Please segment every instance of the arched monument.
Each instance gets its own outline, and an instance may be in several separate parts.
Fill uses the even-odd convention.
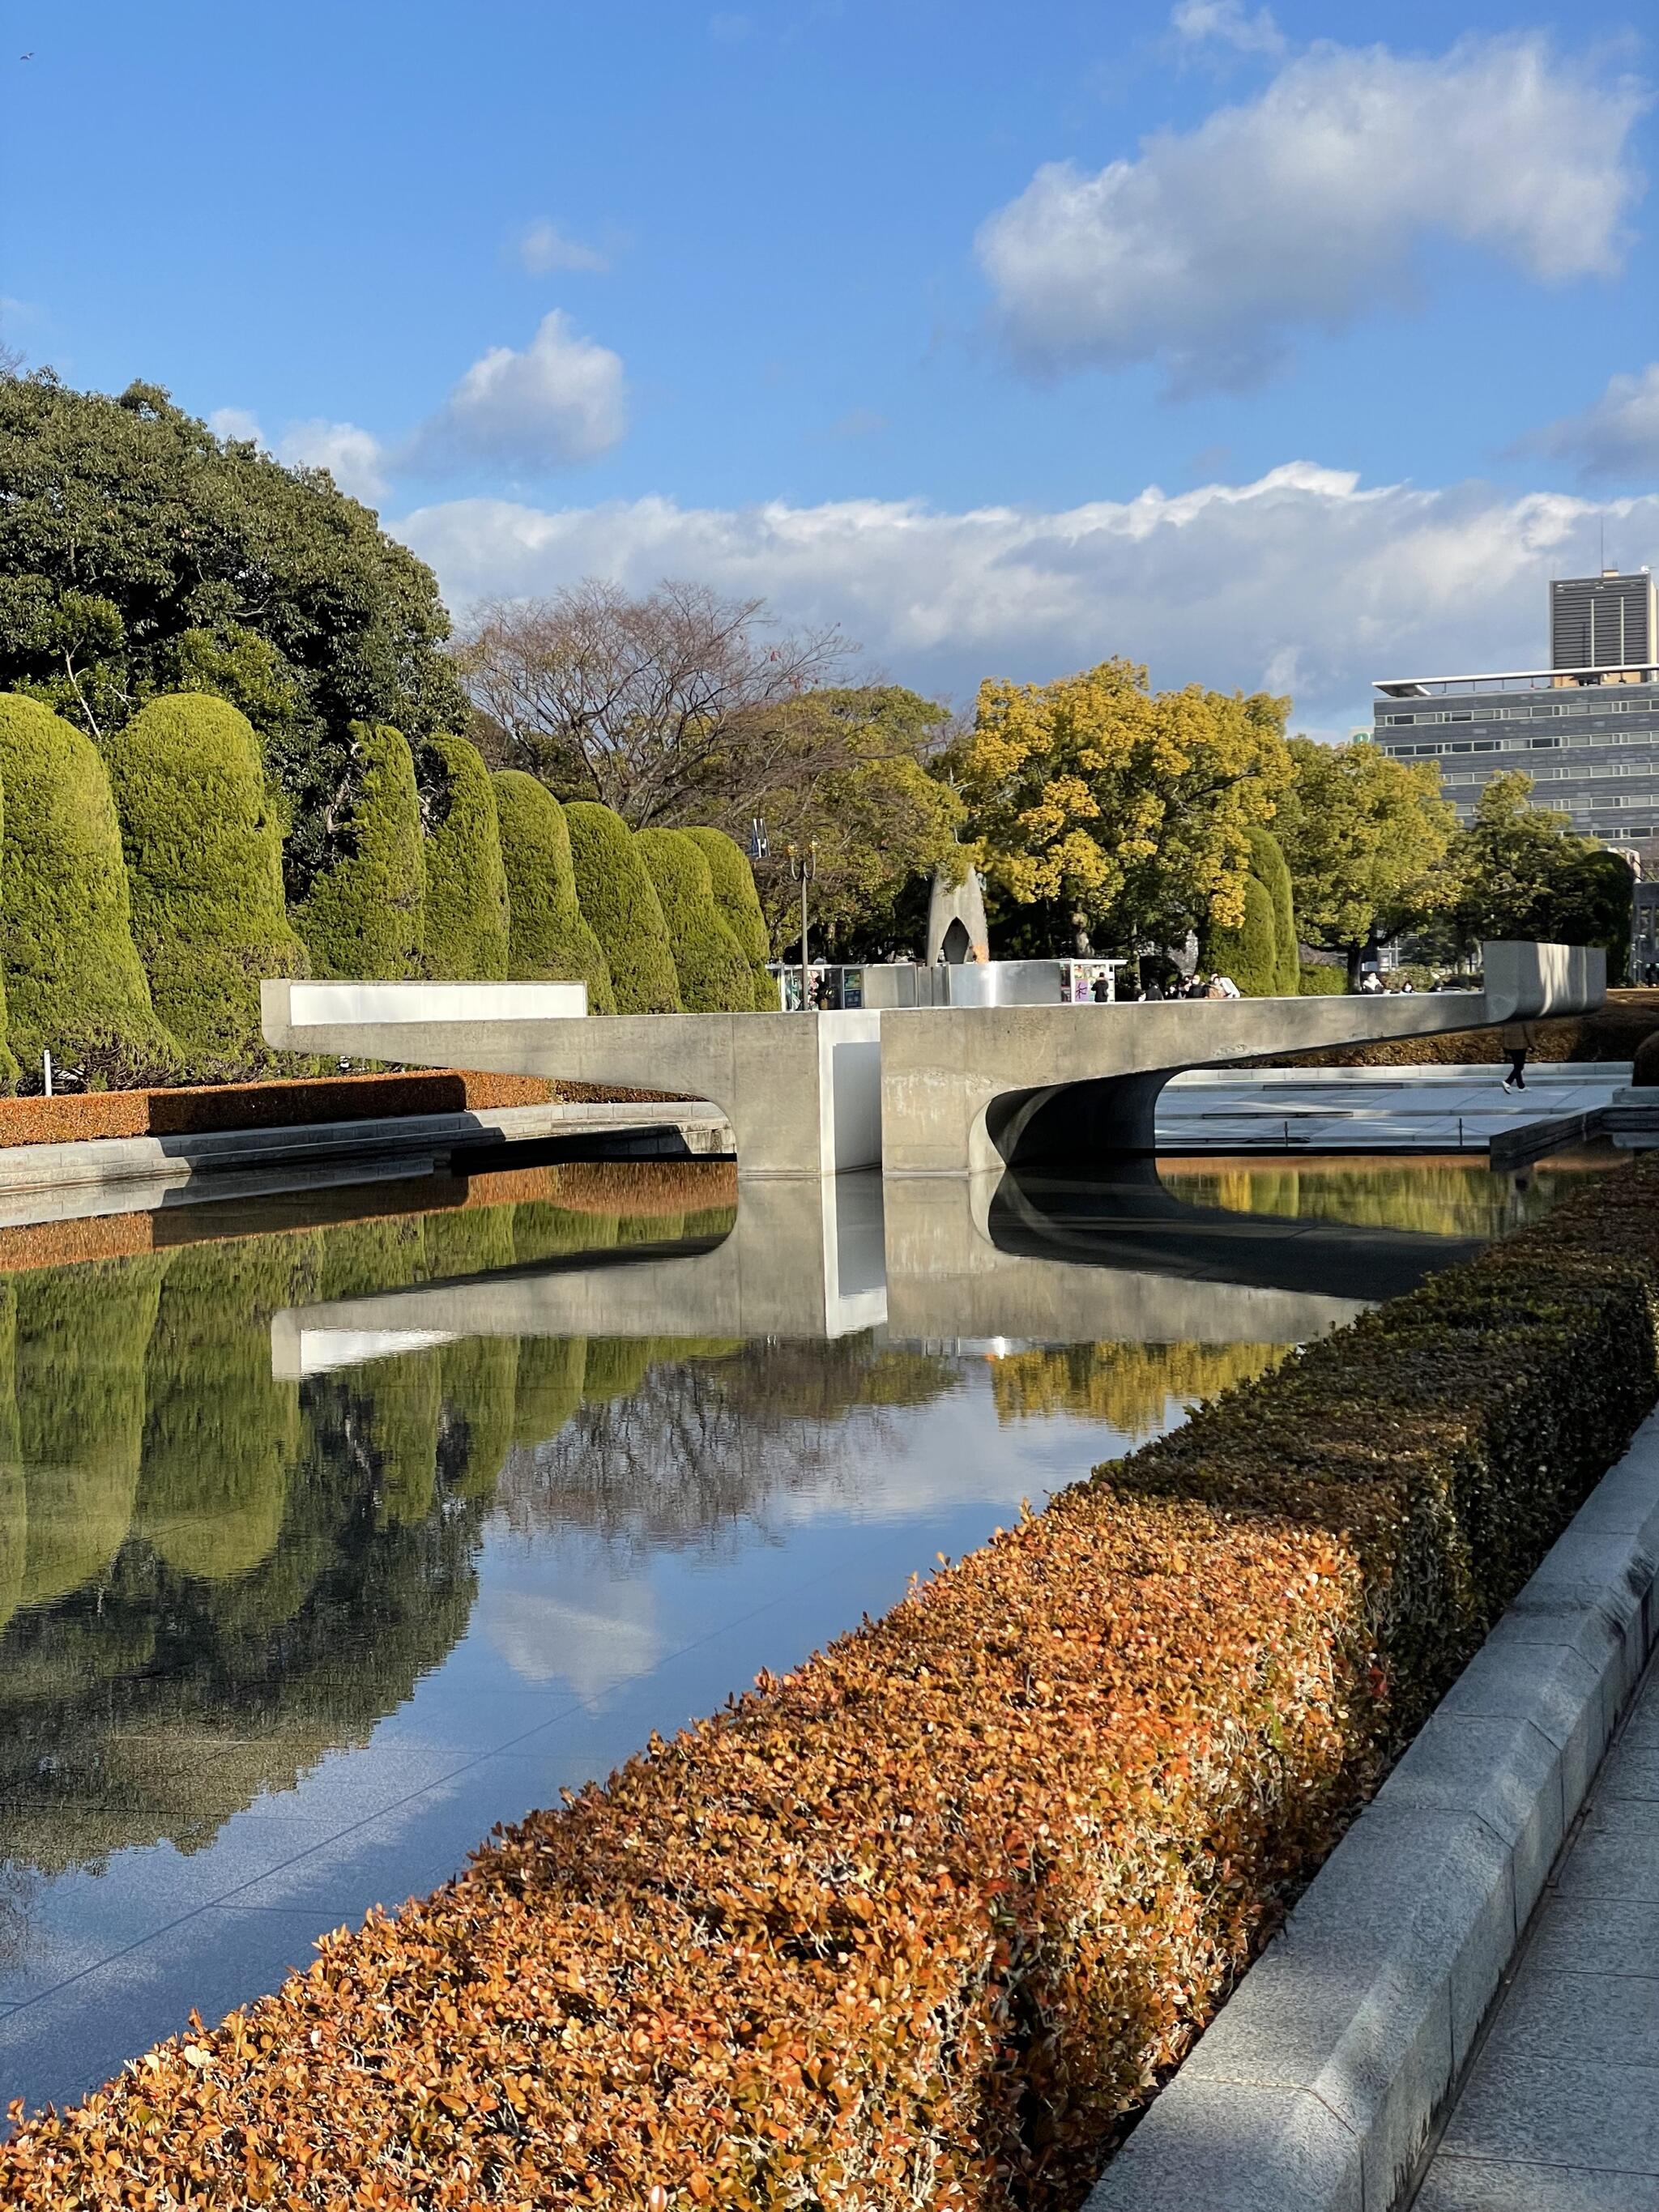
[[[981,878],[977,870],[970,867],[961,883],[951,884],[942,868],[935,868],[931,886],[927,931],[926,961],[930,967],[942,957],[949,965],[989,961],[988,931]]]

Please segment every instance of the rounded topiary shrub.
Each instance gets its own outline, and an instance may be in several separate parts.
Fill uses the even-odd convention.
[[[475,746],[458,737],[441,733],[426,740],[416,751],[416,773],[424,836],[423,973],[435,980],[504,980],[508,975],[508,901],[495,793],[489,771]]]
[[[408,979],[422,974],[424,876],[419,808],[411,752],[401,732],[387,726],[356,723],[351,731],[356,787],[331,865],[313,878],[307,893],[292,908],[292,921],[308,955],[313,975],[328,978]]]
[[[1249,831],[1251,872],[1267,890],[1273,911],[1275,955],[1273,994],[1297,995],[1299,988],[1299,951],[1291,878],[1280,846],[1269,830],[1257,826]]]
[[[766,924],[749,860],[737,842],[724,832],[710,828],[691,828],[684,832],[696,846],[709,866],[715,903],[750,968],[756,1010],[778,1012],[780,1007],[779,984],[768,968],[770,949]]]
[[[684,831],[654,827],[639,832],[635,844],[651,876],[669,931],[683,1006],[689,1013],[754,1010],[755,986],[749,963],[716,905],[708,862]]]
[[[280,826],[268,793],[258,740],[246,718],[228,702],[200,692],[154,699],[109,743],[105,755],[119,823],[131,892],[132,932],[158,1016],[187,1054],[236,1061],[267,1059],[260,1027],[259,980],[305,974],[305,951],[288,923],[283,901]]]
[[[497,772],[492,779],[496,799],[509,911],[507,975],[516,981],[579,981],[586,984],[590,1013],[609,1014],[617,1010],[604,949],[580,909],[565,811],[543,784],[525,772],[509,769]]]
[[[116,811],[104,763],[90,739],[32,699],[0,696],[0,791],[3,792],[3,851],[0,857],[0,953],[12,1046],[31,1069],[48,1048],[56,1059],[126,1081],[176,1069],[177,1049],[154,1012],[149,984],[132,939],[129,887]]]
[[[1268,890],[1253,874],[1245,878],[1243,920],[1238,927],[1212,925],[1207,935],[1205,965],[1231,977],[1244,997],[1273,995],[1276,985],[1276,949],[1273,906]]]
[[[611,809],[594,802],[577,801],[564,807],[579,905],[606,956],[617,1013],[675,1012],[684,1011],[671,939],[652,878],[623,821]]]

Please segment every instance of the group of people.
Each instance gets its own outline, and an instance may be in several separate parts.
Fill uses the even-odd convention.
[[[1374,969],[1364,973],[1358,988],[1362,994],[1382,994],[1392,988],[1398,994],[1414,994],[1416,987],[1409,976],[1402,978],[1397,985],[1391,987],[1384,983],[1380,975]]]
[[[1155,973],[1143,970],[1140,980],[1124,994],[1133,1002],[1160,1002],[1169,1000],[1218,1000],[1237,999],[1243,995],[1237,983],[1224,974],[1196,972],[1188,979],[1174,973],[1166,982]],[[1098,1003],[1111,996],[1111,987],[1103,977],[1093,986],[1093,995]]]

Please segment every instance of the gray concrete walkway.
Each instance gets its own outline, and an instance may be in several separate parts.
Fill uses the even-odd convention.
[[[1598,1777],[1576,1839],[1571,1841],[1546,1890],[1514,1975],[1458,2099],[1413,2205],[1413,2212],[1659,2212],[1659,1673],[1650,1667],[1627,1723]]]

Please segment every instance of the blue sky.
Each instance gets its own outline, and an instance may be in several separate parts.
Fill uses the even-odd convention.
[[[968,700],[982,674],[1041,679],[1116,651],[1151,661],[1154,680],[1291,689],[1305,726],[1337,730],[1364,714],[1371,675],[1534,662],[1549,574],[1659,554],[1659,260],[1651,200],[1654,56],[1637,9],[1600,18],[1593,46],[1576,15],[1397,4],[1357,11],[1222,0],[1109,7],[921,0],[782,0],[747,6],[354,3],[264,9],[3,0],[0,267],[8,337],[72,382],[116,390],[137,375],[289,458],[326,461],[434,565],[454,608],[603,571],[639,586],[670,573],[765,597],[787,622],[840,620],[875,669]]]

